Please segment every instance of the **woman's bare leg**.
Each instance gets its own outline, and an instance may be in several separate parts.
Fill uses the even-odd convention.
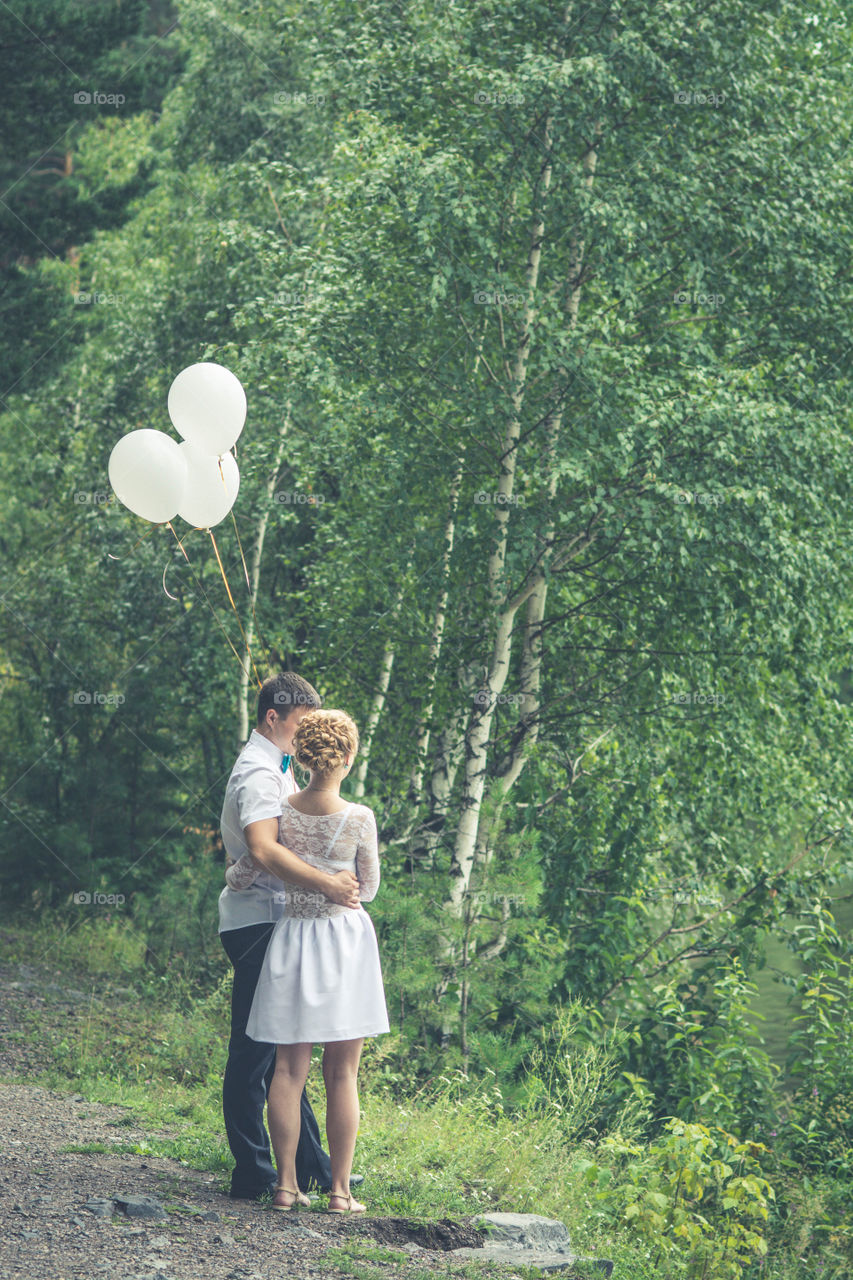
[[[298,1190],[295,1160],[301,1125],[300,1110],[300,1099],[309,1072],[313,1045],[308,1043],[277,1046],[275,1071],[268,1093],[268,1127],[275,1157],[279,1185]]]
[[[326,1129],[331,1166],[333,1196],[347,1197],[350,1193],[349,1177],[351,1173],[360,1112],[357,1085],[358,1068],[364,1037],[353,1040],[330,1042],[325,1045],[323,1057],[323,1072],[327,1098]],[[361,1207],[357,1201],[352,1201],[353,1207]]]

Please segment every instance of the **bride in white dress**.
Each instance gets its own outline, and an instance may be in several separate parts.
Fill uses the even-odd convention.
[[[376,934],[367,911],[340,906],[321,895],[288,884],[285,909],[271,936],[245,1032],[252,1039],[277,1045],[275,1073],[268,1093],[268,1124],[279,1176],[273,1207],[289,1210],[307,1202],[297,1185],[295,1159],[300,1127],[300,1098],[309,1071],[313,1044],[324,1043],[323,1072],[327,1098],[326,1127],[332,1175],[329,1213],[363,1212],[366,1207],[351,1197],[349,1183],[359,1118],[357,1072],[364,1038],[390,1032]],[[343,802],[339,785],[349,771],[358,748],[357,726],[344,711],[312,710],[301,719],[293,739],[295,760],[311,773],[306,788],[287,798],[280,825],[280,842],[313,865],[331,873],[347,869],[359,877],[361,901],[371,901],[380,883],[376,821],[368,806]],[[255,871],[250,859],[244,857],[226,873],[232,888],[246,887]]]

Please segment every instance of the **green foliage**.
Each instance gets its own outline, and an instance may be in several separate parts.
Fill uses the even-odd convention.
[[[756,1040],[752,1005],[757,987],[747,979],[737,956],[728,964],[716,962],[706,963],[681,980],[650,984],[643,1013],[632,1025],[629,1035],[631,1046],[628,1056],[631,1070],[653,1084],[657,1115],[676,1115],[691,1122],[703,1118],[744,1136],[769,1123],[775,1115],[774,1083],[780,1071]]]
[[[808,1172],[826,1172],[849,1186],[853,1172],[853,1031],[850,1014],[853,1003],[853,947],[850,940],[839,935],[832,913],[820,899],[794,929],[794,940],[805,969],[794,985],[800,1011],[793,1016],[788,1071],[793,1085],[788,1122],[784,1128],[784,1148],[794,1167]],[[853,1208],[853,1196],[848,1207]]]
[[[587,1159],[580,1166],[597,1202],[605,1204],[611,1214],[618,1215],[656,1248],[655,1266],[662,1260],[667,1274],[677,1259],[680,1263],[678,1273],[694,1280],[739,1280],[746,1268],[767,1255],[768,1247],[764,1233],[775,1191],[762,1173],[758,1157],[768,1150],[761,1143],[741,1142],[719,1127],[686,1122],[673,1118],[666,1123],[665,1136],[645,1148],[616,1134],[601,1139],[600,1152],[610,1155],[610,1161]]]

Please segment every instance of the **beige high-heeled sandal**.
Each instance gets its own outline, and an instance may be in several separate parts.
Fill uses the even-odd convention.
[[[353,1198],[351,1193],[344,1194],[340,1193],[330,1193],[329,1200],[336,1199],[345,1201],[347,1206],[346,1209],[335,1209],[329,1206],[327,1213],[335,1214],[354,1213],[358,1214],[366,1212],[366,1206],[356,1201],[355,1204],[358,1207],[353,1207]]]
[[[296,1190],[282,1186],[275,1186],[272,1208],[277,1210],[288,1211],[301,1207],[310,1207],[310,1201],[309,1197],[297,1189]],[[275,1204],[275,1198],[282,1191],[295,1197],[289,1205]]]

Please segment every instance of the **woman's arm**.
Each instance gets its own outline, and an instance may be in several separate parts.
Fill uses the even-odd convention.
[[[359,833],[359,841],[356,856],[356,868],[359,884],[359,900],[364,901],[371,901],[375,896],[380,884],[380,871],[378,849],[378,836],[375,817],[372,811],[368,810],[363,827]]]
[[[243,834],[252,857],[261,867],[280,879],[306,889],[319,891],[336,904],[351,907],[359,907],[358,878],[349,871],[341,871],[332,875],[312,866],[279,842],[279,821],[276,817],[249,823],[244,829]]]

